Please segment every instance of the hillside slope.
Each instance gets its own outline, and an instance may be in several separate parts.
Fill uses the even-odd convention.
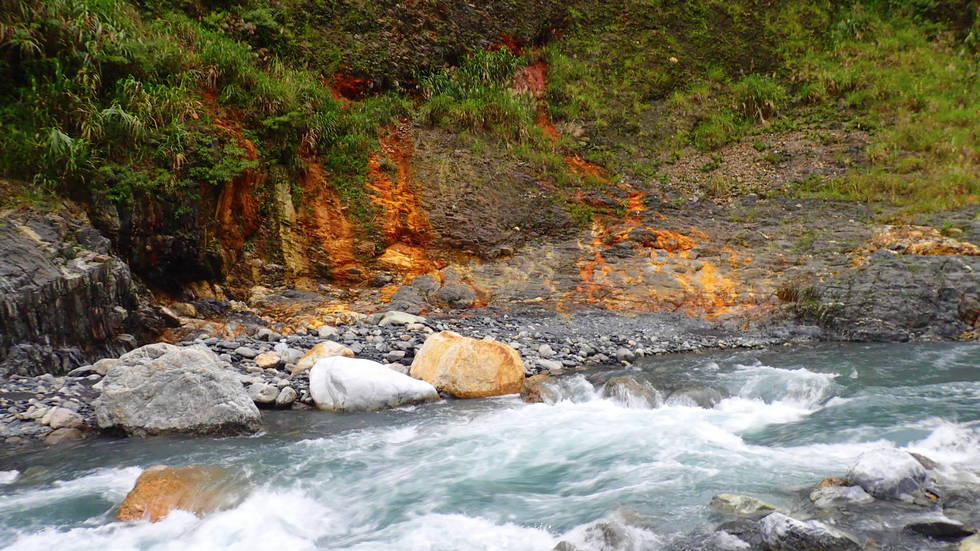
[[[334,295],[351,304],[415,310],[545,302],[558,311],[597,307],[630,311],[672,311],[744,325],[786,315],[855,338],[957,337],[975,330],[977,209],[980,193],[976,7],[970,1],[895,0],[690,2],[622,0],[606,3],[498,0],[475,5],[439,0],[382,4],[356,0],[213,1],[29,0],[0,6],[0,174],[5,180],[4,213],[57,209],[62,200],[77,203],[139,278],[164,302],[208,299],[248,301],[272,288],[294,288]],[[913,290],[863,301],[869,286]],[[879,248],[899,253],[879,268]],[[919,287],[942,280],[944,292]]]

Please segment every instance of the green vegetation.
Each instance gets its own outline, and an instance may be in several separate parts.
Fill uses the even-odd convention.
[[[505,48],[494,51],[478,51],[466,58],[458,68],[445,69],[418,79],[425,100],[419,110],[422,121],[457,131],[472,130],[486,132],[517,142],[526,141],[535,130],[535,109],[534,100],[529,94],[517,93],[512,88],[514,75],[518,68],[527,64],[527,60],[515,55]]]
[[[911,210],[932,211],[980,201],[980,161],[976,10],[968,0],[729,1],[617,0],[606,3],[494,0],[476,9],[458,2],[431,0],[413,5],[342,0],[24,0],[0,4],[0,176],[30,183],[28,197],[58,194],[129,204],[143,196],[170,197],[187,204],[253,168],[294,183],[314,153],[353,212],[368,217],[363,180],[368,156],[377,148],[379,129],[402,118],[472,136],[479,147],[506,147],[559,189],[599,185],[569,171],[562,155],[577,154],[616,174],[650,181],[685,148],[711,152],[738,140],[751,139],[762,157],[781,162],[755,135],[801,128],[819,137],[822,128],[860,129],[871,134],[867,166],[854,167],[842,178],[809,180],[798,185],[799,194],[897,202]],[[540,58],[550,63],[545,101],[513,90],[514,73]],[[539,128],[538,110],[543,104],[559,126],[582,129],[553,143]],[[526,46],[524,56],[498,46],[505,35]],[[573,217],[586,223],[594,213],[568,202]],[[734,184],[717,178],[711,183],[718,195],[731,192]],[[713,159],[703,170],[712,173],[719,163]]]
[[[870,131],[869,166],[854,168],[844,177],[801,186],[801,194],[899,203],[914,211],[932,211],[980,202],[980,149],[976,130],[980,125],[980,89],[977,78],[978,27],[974,5],[966,1],[894,0],[835,2],[684,2],[621,0],[593,9],[583,7],[575,12],[575,32],[566,40],[552,44],[546,50],[553,74],[549,95],[553,117],[588,126],[591,139],[580,144],[586,155],[624,173],[648,173],[647,165],[673,161],[684,147],[710,152],[752,134],[804,128],[840,127]],[[781,160],[775,154],[764,157],[775,165]],[[757,151],[767,148],[756,140]]]
[[[259,163],[242,148],[241,138],[254,142],[261,160],[301,169],[300,146],[320,151],[329,170],[342,182],[363,172],[368,152],[376,145],[377,128],[408,112],[406,100],[396,95],[376,95],[350,109],[340,103],[315,72],[290,68],[273,58],[264,64],[250,47],[179,11],[159,12],[152,19],[128,3],[110,0],[30,0],[1,7],[0,94],[0,165],[4,175],[78,196],[97,194],[117,202],[131,202],[136,194],[165,193],[186,199],[196,197],[201,183],[219,186]],[[361,189],[359,183],[339,187],[349,190]]]

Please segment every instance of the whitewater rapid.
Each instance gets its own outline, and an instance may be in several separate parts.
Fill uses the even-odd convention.
[[[632,540],[653,549],[710,521],[707,503],[714,494],[729,492],[758,496],[775,505],[791,509],[801,490],[828,476],[841,476],[860,453],[879,447],[898,447],[922,453],[965,478],[980,476],[980,414],[969,416],[969,405],[980,403],[980,378],[969,368],[977,356],[976,349],[941,354],[922,368],[955,373],[947,377],[901,377],[888,387],[872,385],[895,374],[871,377],[861,367],[834,360],[777,363],[742,358],[725,363],[709,358],[691,358],[687,382],[706,379],[727,395],[709,409],[667,396],[662,406],[650,409],[603,393],[602,380],[578,374],[560,381],[560,398],[552,403],[524,404],[515,397],[443,403],[342,419],[345,428],[325,428],[333,415],[317,412],[294,416],[287,435],[219,440],[212,447],[201,441],[177,440],[162,443],[120,442],[76,450],[91,455],[80,467],[37,473],[0,468],[0,547],[16,550],[217,550],[221,549],[330,550],[548,550],[561,540],[584,543],[584,527],[597,519],[629,519]],[[156,524],[113,522],[114,511],[143,469],[155,464],[217,463],[242,468],[254,486],[246,500],[233,509],[200,518],[179,512]],[[892,395],[897,411],[876,411]],[[650,372],[625,372],[642,378]]]

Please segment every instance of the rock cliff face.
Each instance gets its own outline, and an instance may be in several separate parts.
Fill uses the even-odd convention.
[[[155,323],[152,313],[144,307],[128,266],[110,253],[108,240],[91,227],[80,215],[61,211],[53,213],[21,212],[6,213],[0,216],[0,310],[0,375],[53,373],[62,374],[75,367],[102,357],[118,355],[135,346],[138,338],[147,334]]]

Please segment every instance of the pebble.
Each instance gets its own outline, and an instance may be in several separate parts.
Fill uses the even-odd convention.
[[[280,390],[275,399],[275,405],[280,408],[285,408],[290,406],[297,400],[297,391],[291,387],[287,386]]]
[[[275,403],[280,393],[279,388],[273,385],[264,383],[257,383],[250,385],[247,389],[248,395],[255,403],[265,405]]]
[[[249,347],[242,346],[235,349],[234,353],[239,356],[248,359],[252,359],[259,355],[259,352],[254,349]]]

